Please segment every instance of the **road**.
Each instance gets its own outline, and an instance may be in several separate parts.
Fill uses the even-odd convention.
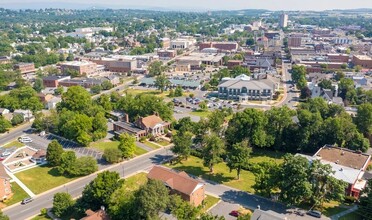
[[[8,133],[0,135],[0,146],[12,141],[13,141],[19,137],[25,134],[27,130],[29,130],[31,127],[32,123],[28,123],[24,125],[22,125],[19,127],[14,129]]]
[[[66,192],[71,193],[72,197],[76,197],[80,196],[85,186],[98,175],[94,174],[87,177],[82,178],[51,190],[37,196],[36,196],[34,201],[28,204],[24,205],[17,204],[3,209],[4,214],[8,215],[11,220],[23,220],[40,213],[40,209],[45,208],[52,208],[53,195],[58,192]],[[145,170],[149,170],[153,165],[160,164],[168,159],[172,157],[169,150],[163,148],[149,153],[133,159],[111,167],[105,170],[114,171],[119,173],[121,177],[127,177],[138,172]]]
[[[299,95],[299,94],[293,91],[289,88],[292,83],[292,79],[291,75],[288,70],[291,68],[291,64],[285,63],[282,64],[283,78],[284,92],[286,93],[285,98],[285,99],[281,101],[278,105],[279,106],[287,105],[289,107],[293,109],[295,106],[297,102]]]

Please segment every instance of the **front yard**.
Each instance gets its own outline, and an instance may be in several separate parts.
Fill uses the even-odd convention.
[[[79,177],[71,178],[59,175],[57,169],[55,168],[50,167],[46,166],[40,166],[31,169],[20,172],[15,174],[15,176],[27,186],[33,193],[38,194],[39,194],[48,190],[67,183],[73,180],[78,178]]]
[[[101,142],[96,142],[91,144],[90,147],[100,151],[103,152],[104,152],[105,149],[110,148],[118,148],[119,144],[119,141],[99,141]],[[135,154],[137,156],[147,153],[147,151],[137,146],[136,145]]]
[[[15,182],[11,183],[11,184],[13,195],[10,199],[3,203],[7,206],[9,206],[20,202],[24,199],[28,197],[29,197],[27,193]]]
[[[206,110],[207,111],[195,110],[197,111],[193,111],[188,114],[192,115],[197,116],[204,118],[208,117],[211,113],[210,111]]]

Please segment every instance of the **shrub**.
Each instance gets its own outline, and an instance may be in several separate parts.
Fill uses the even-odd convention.
[[[121,161],[122,161],[122,154],[120,150],[116,148],[108,148],[104,150],[103,158],[108,162],[111,163],[117,163]]]
[[[140,136],[139,142],[144,143],[146,141],[146,137],[142,136],[141,138]]]

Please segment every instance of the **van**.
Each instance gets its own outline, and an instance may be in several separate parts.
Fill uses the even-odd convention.
[[[18,141],[22,143],[31,143],[32,141],[32,139],[28,137],[22,137],[18,138]]]

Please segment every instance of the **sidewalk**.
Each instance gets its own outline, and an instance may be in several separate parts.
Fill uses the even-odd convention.
[[[36,195],[25,185],[13,174],[9,172],[7,172],[8,174],[11,178],[12,179],[31,197],[33,197]]]
[[[341,217],[346,215],[357,210],[358,208],[357,204],[356,206],[355,204],[353,207],[349,209],[339,213],[330,217],[332,220],[337,220]]]

